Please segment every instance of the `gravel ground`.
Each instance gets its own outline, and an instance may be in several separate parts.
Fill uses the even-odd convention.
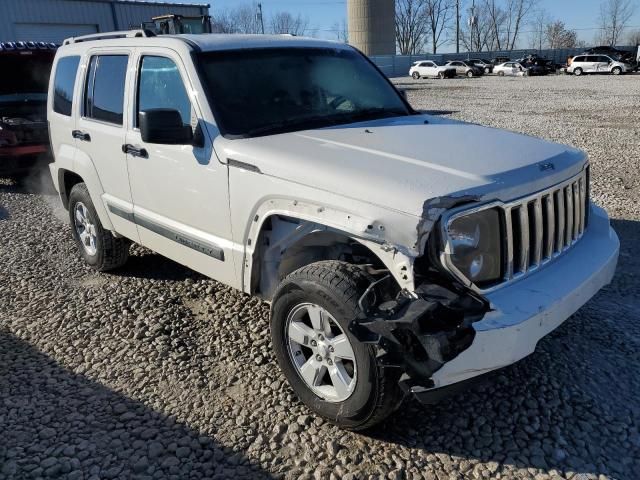
[[[268,332],[267,306],[137,246],[126,269],[112,274],[96,274],[80,262],[58,199],[37,182],[22,188],[0,180],[0,478],[124,478],[402,478],[419,479],[508,478],[640,479],[640,330],[639,261],[631,247],[640,245],[640,143],[639,76],[611,77],[486,78],[443,81],[397,79],[416,108],[453,112],[453,117],[561,141],[588,150],[593,164],[593,197],[610,212],[623,245],[615,281],[540,344],[535,354],[493,376],[492,381],[429,408],[410,400],[389,422],[366,434],[346,433],[309,414],[293,395],[274,363]]]

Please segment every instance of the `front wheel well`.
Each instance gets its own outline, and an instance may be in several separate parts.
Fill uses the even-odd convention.
[[[265,220],[257,238],[251,265],[250,292],[270,301],[280,282],[291,273],[312,263],[329,260],[337,260],[364,267],[370,271],[383,272],[387,269],[381,259],[369,248],[343,232],[316,223],[280,215],[273,215]]]
[[[75,185],[79,183],[83,183],[85,181],[79,175],[69,170],[63,169],[58,169],[58,183],[61,200],[63,204],[64,208],[68,210],[69,204],[69,197],[71,190]]]

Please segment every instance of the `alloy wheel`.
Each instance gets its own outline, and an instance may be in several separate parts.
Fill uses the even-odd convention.
[[[354,353],[350,340],[337,322],[328,311],[317,305],[310,303],[305,303],[296,306],[288,314],[285,327],[287,342],[287,349],[292,363],[300,377],[311,391],[328,402],[336,403],[344,401],[350,397],[355,388],[357,380],[357,367]]]
[[[97,241],[96,227],[94,223],[92,222],[90,213],[86,206],[81,201],[75,204],[74,213],[74,225],[82,246],[88,255],[93,256],[96,254],[97,250],[96,239]]]

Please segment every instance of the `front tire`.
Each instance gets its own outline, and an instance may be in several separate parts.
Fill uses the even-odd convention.
[[[438,78],[440,79],[444,79],[445,77],[445,76],[444,72],[439,72],[438,74]]]
[[[614,67],[612,70],[612,74],[615,75],[621,75],[622,73],[622,69],[619,67]]]
[[[506,74],[502,71],[498,71],[497,75],[501,77],[502,77]]]
[[[399,371],[383,367],[376,362],[376,347],[359,342],[350,332],[349,325],[359,312],[358,301],[372,281],[371,277],[354,265],[338,261],[322,261],[300,268],[284,279],[276,291],[271,307],[271,332],[274,350],[279,365],[297,396],[314,412],[340,427],[352,430],[363,430],[380,422],[393,412],[401,402],[403,395],[398,385]]]
[[[484,72],[486,73],[484,74],[488,74],[490,73],[490,69],[489,67],[485,67]]]
[[[417,72],[413,72],[412,77],[415,80],[419,80],[420,78],[420,74]]]
[[[470,78],[474,77],[474,75],[473,71],[468,71],[466,74],[467,77]]]
[[[577,76],[581,76],[583,74],[583,70],[580,68],[576,68],[574,71],[574,75]]]
[[[73,237],[79,249],[81,256],[87,264],[97,271],[106,271],[118,268],[125,264],[128,258],[130,243],[128,239],[114,237],[111,232],[103,228],[92,201],[88,189],[84,183],[77,183],[71,190],[69,198],[69,213]]]

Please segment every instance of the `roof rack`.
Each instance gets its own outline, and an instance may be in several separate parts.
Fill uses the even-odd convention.
[[[125,38],[131,38],[152,37],[156,36],[151,30],[143,29],[137,29],[139,30],[134,30],[118,32],[113,32],[99,33],[64,39],[63,45],[67,45],[77,43],[89,41],[110,39]]]

